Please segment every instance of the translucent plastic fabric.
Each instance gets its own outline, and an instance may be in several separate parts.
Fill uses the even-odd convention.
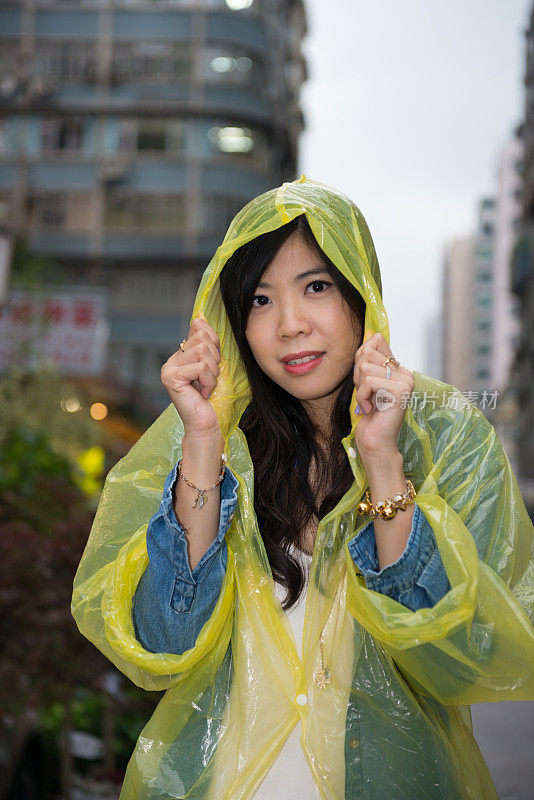
[[[415,394],[434,393],[438,400],[407,409],[398,440],[406,471],[417,491],[416,501],[432,525],[452,589],[435,607],[412,612],[389,597],[367,589],[345,545],[367,521],[354,513],[367,485],[352,433],[344,440],[355,482],[335,509],[320,521],[311,565],[302,660],[298,656],[287,619],[274,593],[272,577],[253,509],[253,470],[246,442],[237,424],[249,400],[248,385],[220,295],[218,277],[229,255],[246,241],[305,213],[321,247],[366,300],[365,337],[379,331],[390,341],[377,260],[367,225],[355,205],[341,193],[303,177],[255,199],[237,215],[203,277],[192,315],[202,314],[220,335],[222,348],[221,377],[211,399],[226,439],[229,464],[239,481],[238,506],[227,536],[229,558],[220,599],[192,649],[181,655],[147,652],[135,638],[131,613],[134,592],[147,563],[145,535],[149,519],[158,507],[166,475],[179,457],[183,427],[172,404],[109,474],[88,544],[75,579],[72,610],[80,630],[140,687],[167,690],[140,737],[130,763],[121,796],[122,800],[176,798],[232,800],[251,798],[298,719],[302,722],[302,746],[323,799],[424,800],[497,797],[489,773],[472,736],[469,703],[534,699],[534,590],[533,529],[503,449],[486,417],[455,388],[415,372]],[[321,631],[332,683],[319,688]],[[307,705],[297,702],[298,695],[307,695]],[[413,291],[425,291],[422,280]]]

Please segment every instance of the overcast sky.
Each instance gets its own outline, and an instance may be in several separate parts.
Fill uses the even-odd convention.
[[[323,0],[305,0],[309,29],[303,48],[310,76],[301,93],[306,128],[301,141],[299,172],[348,193],[367,219],[377,250],[384,286],[384,298],[390,321],[392,351],[409,368],[425,372],[424,351],[425,324],[439,311],[442,259],[446,241],[469,233],[475,224],[477,199],[495,190],[498,149],[522,120],[524,98],[525,36],[531,4],[528,0]]]

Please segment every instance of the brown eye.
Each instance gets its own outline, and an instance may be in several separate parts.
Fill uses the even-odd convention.
[[[310,293],[319,293],[323,291],[327,287],[333,285],[329,282],[324,280],[316,280],[308,284],[306,288],[307,291],[310,290],[309,294]]]
[[[262,307],[266,305],[269,301],[269,297],[262,295],[258,296],[253,297],[252,304],[253,307]]]

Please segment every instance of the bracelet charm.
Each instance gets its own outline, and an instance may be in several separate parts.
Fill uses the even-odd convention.
[[[406,510],[407,505],[413,503],[416,493],[413,485],[410,479],[406,478],[406,482],[407,488],[405,492],[396,494],[392,499],[388,498],[384,500],[377,501],[374,505],[371,500],[369,490],[366,490],[365,499],[360,502],[357,507],[357,511],[358,515],[363,516],[370,515],[373,519],[379,515],[386,520],[394,518],[398,510]]]
[[[226,468],[225,459],[223,453],[221,471],[217,481],[207,488],[203,489],[193,483],[183,475],[181,469],[182,463],[182,459],[179,460],[178,465],[178,472],[179,476],[185,483],[196,491],[197,495],[191,508],[198,508],[199,511],[207,502],[206,493],[215,488],[221,483],[224,477]]]

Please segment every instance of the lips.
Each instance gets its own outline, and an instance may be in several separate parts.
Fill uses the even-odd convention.
[[[322,360],[324,356],[324,351],[300,351],[302,352],[289,354],[282,359],[281,360],[286,371],[292,374],[300,374],[309,372],[317,366]]]
[[[324,351],[299,351],[301,352],[288,354],[288,355],[281,359],[282,362],[287,363],[291,361],[294,361],[311,356],[319,356],[324,354]]]

